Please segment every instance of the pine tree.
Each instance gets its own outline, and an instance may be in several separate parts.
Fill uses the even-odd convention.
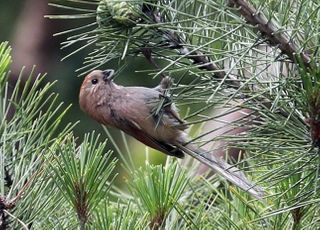
[[[254,181],[263,187],[268,195],[262,200],[256,200],[214,175],[198,173],[198,163],[188,159],[182,163],[168,157],[164,166],[150,164],[147,160],[142,168],[136,168],[124,135],[123,139],[124,151],[109,133],[109,141],[100,144],[97,134],[87,134],[83,143],[77,144],[72,134],[73,124],[56,133],[65,110],[58,106],[56,96],[47,94],[51,84],[39,89],[40,78],[33,84],[27,84],[21,93],[17,85],[9,97],[5,73],[10,62],[9,48],[3,43],[0,50],[1,104],[0,174],[4,179],[1,183],[0,215],[2,227],[28,228],[95,229],[261,229],[318,229],[320,225],[319,204],[319,95],[319,3],[311,0],[284,1],[234,0],[225,1],[221,0],[151,0],[147,1],[95,0],[57,0],[50,4],[68,13],[48,17],[56,19],[84,19],[83,26],[58,33],[70,35],[61,48],[75,47],[66,59],[85,48],[91,49],[78,72],[82,75],[115,59],[119,64],[118,73],[124,70],[129,57],[140,57],[154,66],[153,70],[136,69],[149,77],[171,76],[175,81],[170,94],[172,100],[180,107],[188,108],[182,115],[190,126],[194,144],[207,146],[213,143],[221,143],[213,147],[212,152],[227,152],[235,149],[241,152],[237,165]],[[110,144],[115,145],[124,169],[128,173],[126,189],[115,186],[113,171],[118,161],[110,157],[111,151],[106,151]],[[15,110],[13,118],[8,120],[6,115],[11,107]]]

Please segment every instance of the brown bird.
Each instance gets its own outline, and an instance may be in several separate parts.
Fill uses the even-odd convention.
[[[172,81],[167,77],[163,78],[159,86],[154,88],[138,87],[126,87],[118,85],[113,82],[114,70],[109,69],[104,71],[99,70],[95,70],[85,77],[80,90],[79,98],[79,102],[81,109],[94,119],[102,124],[120,129],[143,143],[168,155],[182,158],[187,154],[197,159],[234,184],[260,200],[264,195],[263,189],[248,180],[242,171],[209,153],[189,143],[185,130],[187,126],[184,121],[180,119],[176,107],[165,94]]]

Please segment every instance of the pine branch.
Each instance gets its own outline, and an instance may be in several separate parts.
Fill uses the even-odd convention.
[[[305,52],[300,50],[297,44],[291,39],[283,32],[281,32],[277,25],[271,20],[268,20],[264,14],[256,9],[248,1],[244,0],[229,0],[228,6],[235,8],[246,20],[250,24],[257,27],[257,28],[261,33],[270,43],[273,46],[277,46],[280,50],[290,58],[293,63],[298,63],[297,56],[302,59],[303,65],[310,68],[311,57]]]
[[[111,152],[104,153],[105,143],[98,143],[100,137],[93,134],[85,136],[84,141],[78,148],[76,145],[75,138],[71,135],[56,147],[56,151],[51,155],[54,160],[51,164],[51,168],[53,172],[52,178],[57,186],[60,190],[64,198],[71,206],[75,211],[77,217],[79,229],[86,229],[89,224],[90,224],[89,219],[94,209],[104,197],[109,188],[106,184],[111,183],[115,177],[109,183],[108,181],[116,164],[116,160],[110,160]]]
[[[13,202],[7,201],[5,197],[1,196],[0,197],[0,229],[3,230],[9,229],[9,217],[5,211],[7,211],[12,209],[16,206],[15,205]]]
[[[293,224],[292,229],[293,230],[299,229],[301,221],[303,217],[303,208],[301,207],[297,207],[297,208],[292,210],[291,212],[293,220],[294,220]]]
[[[186,46],[186,41],[180,36],[178,34],[166,29],[158,28],[157,32],[162,35],[164,40],[168,43],[170,49],[174,49],[178,51],[179,54],[186,58],[191,60],[193,65],[196,65],[200,70],[203,69],[213,72],[214,76],[223,81],[226,77],[226,72],[217,65],[211,61],[209,57],[197,49],[193,50],[189,50]],[[164,18],[159,11],[156,11],[152,6],[151,8],[148,4],[144,4],[142,10],[145,14],[149,16],[151,23],[160,24],[166,22]],[[146,58],[153,64],[155,63],[151,59],[151,55],[147,55],[143,52]],[[238,88],[240,84],[237,82],[232,82],[232,86]]]

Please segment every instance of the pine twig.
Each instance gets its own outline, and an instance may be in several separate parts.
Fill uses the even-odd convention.
[[[286,54],[294,63],[298,63],[297,58],[301,58],[302,62],[306,67],[310,68],[310,64],[311,60],[309,55],[305,52],[299,50],[299,48],[294,41],[293,41],[284,33],[279,31],[278,27],[275,23],[270,20],[268,20],[264,14],[258,10],[246,0],[229,0],[228,7],[238,8],[239,13],[246,19],[247,23],[257,27],[261,34],[265,36],[272,46],[276,46],[280,49],[282,53]]]
[[[183,55],[187,58],[194,62],[192,63],[196,65],[197,65],[199,69],[204,69],[210,71],[215,71],[214,76],[220,79],[224,79],[226,76],[226,72],[210,60],[211,59],[200,51],[196,50],[197,51],[191,51],[186,47],[183,45],[187,43],[177,34],[169,30],[166,30],[158,29],[158,32],[163,35],[164,39],[169,43],[171,49],[175,49],[179,51],[179,54]],[[149,5],[144,4],[143,11],[149,18],[152,22],[157,24],[159,23],[163,23],[164,21],[162,15],[153,8],[148,6]]]
[[[164,223],[166,219],[165,213],[162,213],[160,210],[160,213],[154,217],[151,221],[149,225],[150,229],[155,230],[161,229],[161,228]]]
[[[299,226],[303,217],[303,212],[301,207],[298,207],[296,208],[291,211],[292,217],[294,222],[293,223],[292,230],[294,230],[298,229]]]
[[[4,211],[12,209],[15,207],[15,203],[11,201],[7,201],[5,197],[4,196],[0,196],[0,229],[6,230],[4,229],[9,229],[9,218],[6,212]]]
[[[193,61],[193,64],[200,66],[197,68],[202,69],[204,69],[208,71],[215,71],[214,74],[217,78],[221,79],[225,78],[226,74],[227,73],[209,59],[210,58],[201,52],[197,50],[198,51],[191,51],[186,47],[184,46],[185,42],[181,37],[171,31],[165,31],[164,34],[165,38],[171,43],[171,48],[176,49],[178,50],[180,54]]]

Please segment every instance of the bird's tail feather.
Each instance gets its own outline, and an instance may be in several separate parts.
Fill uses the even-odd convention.
[[[265,193],[262,188],[254,184],[254,183],[247,179],[243,172],[234,166],[227,163],[221,159],[215,156],[211,152],[209,156],[207,151],[198,148],[191,144],[184,145],[178,144],[177,147],[187,154],[198,160],[209,167],[229,181],[239,187],[253,196],[258,199],[262,199],[264,197]]]

